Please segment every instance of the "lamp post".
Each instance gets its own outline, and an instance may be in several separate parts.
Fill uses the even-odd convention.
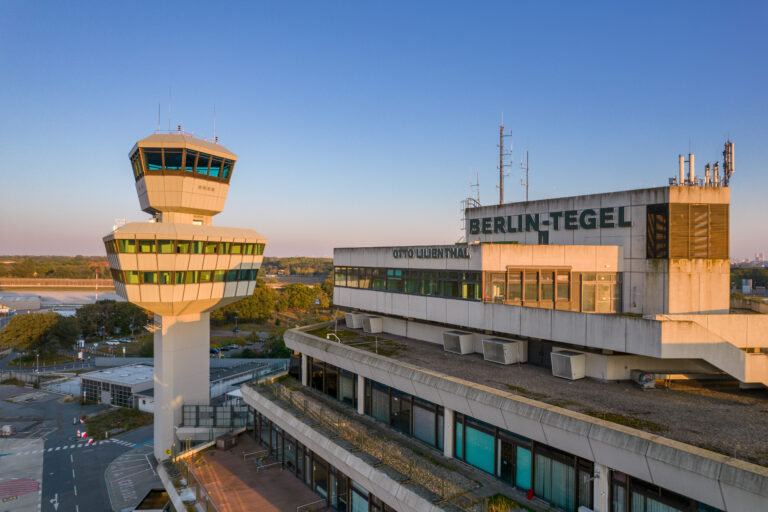
[[[234,317],[235,322],[234,333],[237,334],[238,332],[237,322],[238,320],[238,316],[235,312]]]
[[[39,373],[39,350],[36,350],[36,373]]]

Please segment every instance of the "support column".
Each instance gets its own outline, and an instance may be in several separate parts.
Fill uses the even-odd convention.
[[[357,412],[361,415],[365,415],[365,378],[361,375],[357,374]]]
[[[155,315],[154,352],[154,392],[155,396],[154,427],[154,454],[159,461],[169,457],[172,444],[176,442],[176,449],[181,448],[174,431],[182,422],[182,405],[210,405],[210,326],[209,313],[200,313],[173,317]]]
[[[608,488],[609,484],[610,472],[608,467],[596,462],[594,464],[594,476],[598,476],[593,480],[594,506],[595,512],[609,512],[610,509],[608,500],[609,492]]]
[[[308,377],[307,377],[309,369],[308,368],[308,358],[306,354],[302,353],[301,356],[301,380],[302,386],[306,387],[308,384]]]
[[[445,407],[444,410],[444,433],[443,437],[444,451],[444,456],[448,458],[454,458],[454,410]]]

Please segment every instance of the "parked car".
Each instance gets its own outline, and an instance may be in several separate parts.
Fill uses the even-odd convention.
[[[108,345],[120,345],[121,342],[118,340],[109,340],[105,342]]]

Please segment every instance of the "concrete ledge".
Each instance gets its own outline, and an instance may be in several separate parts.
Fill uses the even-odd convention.
[[[304,332],[329,325],[318,324],[289,331],[285,335],[286,345],[291,349],[328,362],[363,376],[377,380],[407,392],[411,390],[443,406],[468,415],[481,415],[500,427],[615,469],[724,510],[758,510],[768,499],[768,469],[757,465],[631,428],[478,384],[334,342],[330,342]],[[750,509],[748,504],[760,502],[760,507]],[[435,391],[422,394],[426,388]]]

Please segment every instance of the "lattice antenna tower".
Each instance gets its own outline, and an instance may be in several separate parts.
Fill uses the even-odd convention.
[[[524,166],[522,158],[520,164],[520,168],[525,172],[525,176],[521,178],[521,184],[525,189],[525,201],[528,202],[529,200],[529,153],[526,149],[526,155],[525,164]]]

